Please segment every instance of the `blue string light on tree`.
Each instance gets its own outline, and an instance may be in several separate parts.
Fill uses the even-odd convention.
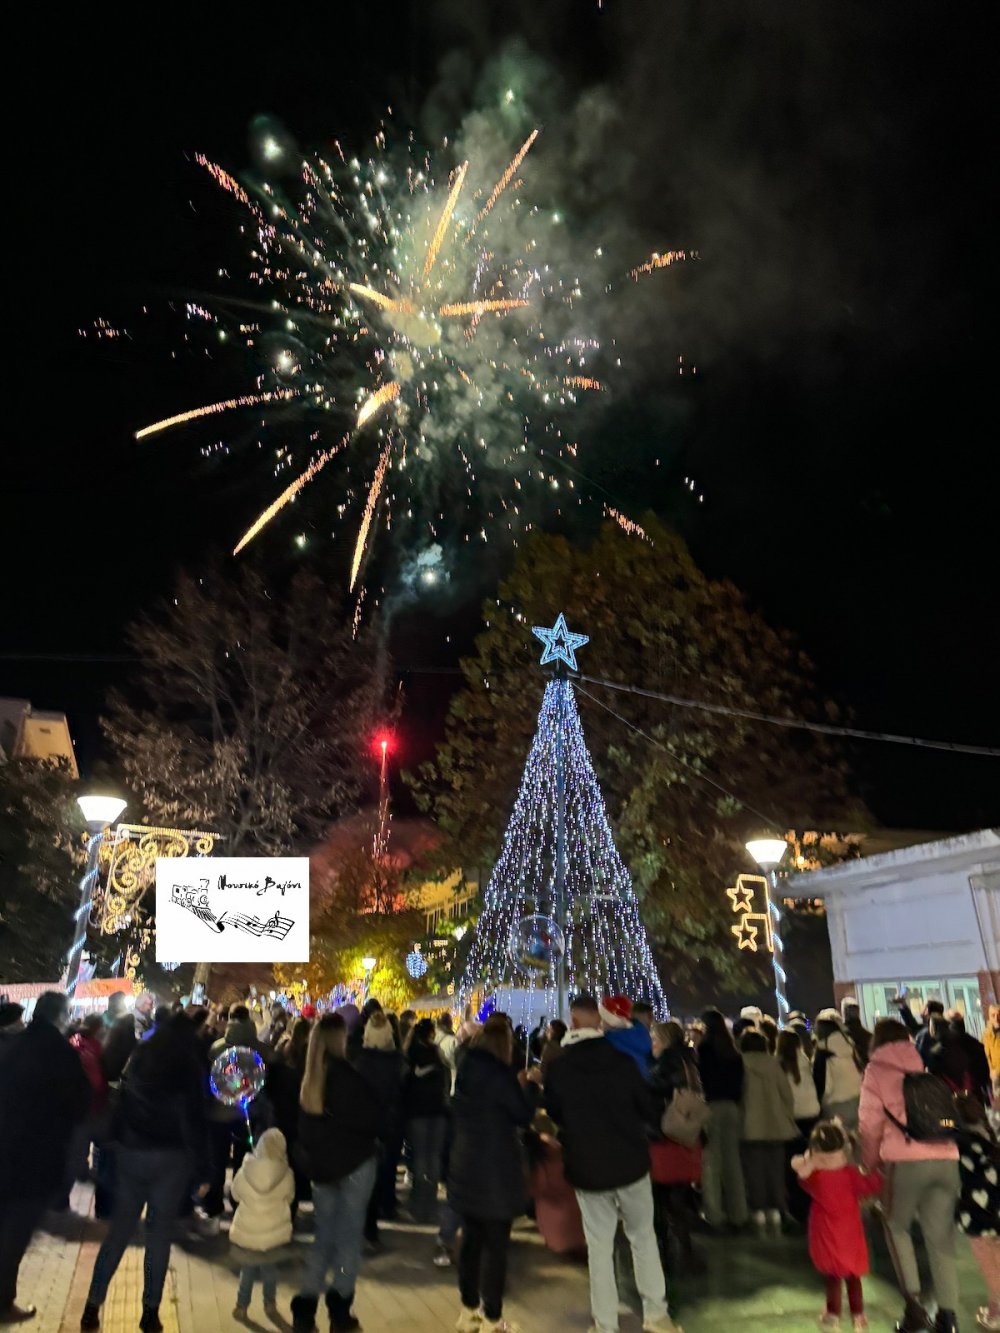
[[[419,979],[426,975],[429,966],[427,960],[416,946],[413,950],[406,955],[405,964],[408,974],[415,979]]]
[[[483,909],[459,992],[463,1004],[475,993],[491,995],[500,987],[525,988],[539,995],[542,1010],[556,1013],[558,967],[569,992],[583,990],[599,994],[623,994],[650,1002],[659,1018],[667,1015],[668,1007],[639,913],[639,906],[628,871],[617,850],[599,784],[586,745],[572,684],[564,670],[576,671],[576,651],[590,640],[570,630],[562,613],[551,629],[536,627],[531,630],[544,646],[540,664],[556,664],[556,672],[545,688],[535,734],[496,865],[485,892]],[[537,968],[525,967],[525,949],[545,952],[544,942],[521,937],[541,920],[550,936],[554,927],[562,934],[564,955],[557,949]],[[557,831],[560,800],[564,838],[560,883]],[[563,781],[561,797],[558,783],[560,764]]]

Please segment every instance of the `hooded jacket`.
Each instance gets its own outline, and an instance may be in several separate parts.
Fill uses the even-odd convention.
[[[863,1174],[842,1152],[808,1153],[792,1158],[791,1164],[797,1175],[801,1187],[812,1199],[808,1223],[809,1255],[817,1271],[826,1276],[845,1278],[863,1276],[869,1271],[868,1251],[859,1207],[860,1199],[878,1193],[882,1183],[880,1173]]]
[[[861,1075],[856,1065],[854,1049],[842,1031],[836,1029],[818,1045],[813,1064],[813,1073],[817,1094],[824,1112],[829,1107],[854,1100],[859,1096],[861,1085]]]
[[[233,1200],[238,1204],[229,1234],[231,1243],[252,1251],[265,1251],[287,1244],[292,1238],[291,1202],[294,1196],[294,1177],[287,1160],[285,1138],[279,1129],[273,1128],[262,1133],[251,1154],[247,1154],[232,1181],[231,1192]]]
[[[549,1067],[545,1088],[545,1107],[560,1128],[566,1179],[579,1190],[610,1191],[635,1183],[648,1174],[650,1165],[647,1127],[656,1122],[659,1102],[631,1058],[616,1050],[599,1031],[586,1029],[569,1032],[563,1042],[559,1058]]]
[[[610,1045],[633,1059],[644,1077],[648,1074],[652,1061],[651,1037],[649,1031],[643,1024],[637,1022],[623,1028],[613,1028],[606,1030],[605,1035]]]
[[[903,1091],[903,1078],[906,1073],[925,1073],[923,1062],[913,1043],[908,1040],[893,1042],[879,1047],[871,1053],[862,1084],[859,1111],[859,1127],[864,1163],[870,1169],[876,1168],[880,1162],[900,1162],[926,1160],[957,1160],[959,1153],[955,1143],[946,1141],[927,1142],[908,1139],[887,1115],[887,1111],[903,1124],[907,1123]]]
[[[467,1052],[459,1067],[453,1104],[453,1135],[448,1182],[448,1200],[457,1213],[488,1219],[507,1220],[519,1216],[526,1207],[525,1169],[518,1132],[529,1124],[532,1114],[528,1099],[522,1091],[513,1070],[489,1052],[473,1048]]]
[[[67,1149],[74,1126],[84,1118],[90,1105],[91,1089],[76,1052],[55,1026],[36,1016],[6,1056],[0,1074],[0,1199],[46,1197],[62,1183]]]
[[[785,1142],[798,1137],[799,1132],[793,1116],[793,1096],[788,1080],[776,1059],[767,1051],[744,1051],[742,1055],[745,1072],[742,1099],[742,1140],[758,1142]]]
[[[402,1130],[401,1102],[406,1066],[403,1054],[394,1048],[390,1050],[381,1050],[370,1047],[363,1047],[354,1060],[354,1067],[369,1085],[377,1100],[379,1111],[377,1119],[377,1134],[383,1145],[389,1144]]]

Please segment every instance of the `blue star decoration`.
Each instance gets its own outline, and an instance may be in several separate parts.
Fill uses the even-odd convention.
[[[544,644],[544,650],[540,659],[540,664],[545,665],[552,662],[562,661],[573,671],[577,671],[576,650],[589,642],[589,636],[569,631],[564,614],[560,612],[552,628],[532,627],[532,634]]]

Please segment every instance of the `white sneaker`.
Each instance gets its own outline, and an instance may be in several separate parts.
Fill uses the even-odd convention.
[[[502,1318],[499,1321],[494,1321],[483,1319],[478,1326],[478,1333],[522,1333],[521,1326],[513,1321]]]
[[[668,1314],[651,1321],[643,1322],[643,1327],[644,1333],[683,1333],[683,1329]]]
[[[756,1210],[751,1215],[751,1220],[754,1226],[757,1230],[762,1232],[766,1229],[767,1221],[766,1213],[762,1210]]]
[[[781,1234],[782,1226],[782,1216],[780,1211],[776,1209],[772,1209],[767,1211],[766,1217],[768,1226],[775,1234]]]
[[[479,1333],[483,1325],[483,1317],[481,1311],[463,1308],[455,1326],[457,1333]]]
[[[818,1318],[818,1327],[826,1333],[840,1333],[841,1323],[839,1316],[825,1310]]]

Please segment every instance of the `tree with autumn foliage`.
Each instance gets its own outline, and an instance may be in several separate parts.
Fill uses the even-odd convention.
[[[535,535],[521,546],[511,573],[484,608],[484,628],[462,668],[466,683],[450,706],[446,735],[436,757],[411,778],[419,803],[439,821],[456,862],[488,864],[496,857],[534,732],[545,680],[530,626],[551,624],[563,610],[572,629],[591,635],[581,653],[576,695],[587,740],[622,855],[630,868],[666,989],[674,999],[698,999],[738,985],[756,985],[764,960],[749,961],[735,947],[725,886],[734,870],[749,869],[741,843],[761,827],[859,827],[862,815],[851,799],[844,762],[828,738],[610,689],[596,679],[739,710],[831,722],[836,708],[816,698],[811,665],[789,634],[771,628],[732,583],[708,579],[696,566],[682,539],[653,518],[644,519],[647,540],[627,536],[615,523],[605,523],[587,548],[559,536]]]

